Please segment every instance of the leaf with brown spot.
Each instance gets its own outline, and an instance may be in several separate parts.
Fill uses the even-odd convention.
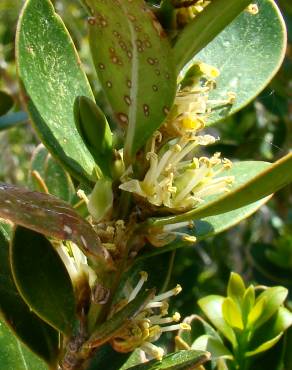
[[[70,240],[77,244],[82,249],[84,253],[98,258],[104,265],[109,257],[108,253],[101,245],[99,238],[89,223],[78,215],[74,209],[67,203],[51,195],[31,191],[24,188],[18,187],[12,185],[0,183],[0,217],[7,219],[17,224],[51,237],[63,240]]]
[[[112,1],[85,0],[92,13],[93,22],[89,22],[89,34],[91,51],[98,75],[112,109],[114,116],[121,126],[127,129],[125,148],[125,157],[129,161],[134,155],[160,126],[166,116],[165,107],[171,107],[175,95],[176,87],[176,81],[170,46],[166,37],[164,31],[152,12],[147,8],[143,0],[127,1],[116,0]]]

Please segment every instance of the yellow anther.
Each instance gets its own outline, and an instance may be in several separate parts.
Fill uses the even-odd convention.
[[[197,239],[195,236],[185,235],[182,239],[187,242],[194,243],[198,240]]]
[[[258,14],[259,10],[258,5],[256,4],[250,4],[246,9],[247,12],[253,15],[254,15]]]
[[[141,278],[146,282],[148,278],[148,273],[144,271],[141,271],[140,274]]]
[[[175,312],[175,313],[172,317],[173,321],[178,322],[180,321],[181,317],[180,313],[179,312]]]
[[[174,287],[172,291],[173,293],[175,295],[179,294],[182,290],[182,288],[180,284],[177,284],[175,288]]]
[[[181,323],[179,324],[180,326],[181,331],[182,330],[186,330],[190,331],[191,330],[191,326],[189,324],[185,323]]]

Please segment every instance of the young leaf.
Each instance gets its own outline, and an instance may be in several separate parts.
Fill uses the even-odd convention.
[[[3,91],[0,91],[0,116],[1,116],[7,113],[12,107],[14,103],[12,98],[10,95]]]
[[[49,241],[42,235],[22,227],[16,227],[10,249],[10,256],[13,276],[18,289],[24,299],[29,306],[39,317],[58,330],[68,335],[71,334],[76,318],[74,292],[70,277],[59,255]]]
[[[221,296],[215,295],[211,295],[202,298],[198,301],[198,305],[211,322],[235,347],[236,343],[236,339],[235,334],[231,327],[226,323],[223,317],[222,308],[225,298]]]
[[[201,351],[192,350],[184,351],[185,350],[171,353],[163,357],[161,361],[157,360],[153,360],[142,364],[131,367],[127,370],[182,370],[195,369],[199,367],[210,359],[210,353]]]
[[[242,315],[238,305],[229,297],[228,297],[224,299],[222,306],[222,312],[224,320],[233,328],[243,330],[244,326],[243,325]]]
[[[73,108],[76,97],[85,96],[94,99],[90,86],[82,69],[80,61],[70,36],[61,19],[54,11],[52,4],[49,0],[27,0],[19,20],[16,41],[16,54],[19,77],[27,95],[27,107],[35,127],[41,139],[50,151],[73,175],[82,180],[96,180],[95,165],[93,158],[83,142],[75,126]]]
[[[97,73],[102,84],[116,120],[122,127],[127,128],[125,147],[125,157],[129,160],[145,143],[151,136],[155,130],[159,128],[172,104],[176,89],[176,77],[172,63],[171,49],[164,31],[152,12],[147,7],[143,0],[104,2],[96,0],[85,0],[92,12],[92,16],[89,20],[89,36],[91,50]]]
[[[256,300],[256,304],[262,300],[264,299],[265,300],[265,304],[263,308],[263,312],[259,318],[255,323],[255,327],[258,328],[270,318],[280,307],[284,302],[288,294],[288,290],[285,288],[280,286],[272,287],[267,289],[258,296]]]
[[[241,302],[241,301],[243,298],[245,291],[245,286],[244,282],[239,274],[232,272],[231,272],[227,288],[227,296],[231,298],[236,302],[236,301]]]
[[[259,10],[258,14],[254,15],[247,12],[243,12],[194,58],[194,61],[202,61],[215,67],[220,71],[220,75],[216,80],[216,88],[211,93],[209,98],[213,100],[222,100],[226,99],[228,92],[232,91],[237,96],[233,105],[223,105],[216,107],[208,118],[207,124],[210,125],[241,109],[250,102],[264,89],[274,76],[280,67],[284,59],[287,40],[286,29],[282,16],[274,0],[260,0],[255,3],[257,3]],[[233,1],[225,0],[232,6],[236,6],[237,1]],[[257,68],[260,62],[261,68]],[[208,10],[209,5],[204,12]]]
[[[75,124],[80,135],[101,170],[102,174],[111,177],[111,168],[113,159],[112,142],[112,135],[110,127],[105,116],[100,108],[91,99],[82,96],[77,98],[74,105]]]
[[[178,74],[186,64],[220,32],[241,12],[247,7],[251,0],[218,0],[210,3],[201,14],[200,14],[181,31],[173,48],[174,55],[177,72]]]
[[[4,323],[0,322],[0,358],[1,368],[7,370],[26,370],[30,369],[37,370],[47,370],[48,368],[43,361],[34,354],[22,344],[8,328]]]
[[[8,344],[14,349],[15,353],[21,352],[28,353],[15,337],[19,339],[35,353],[50,365],[56,365],[56,361],[58,354],[59,335],[57,331],[47,324],[34,314],[23,300],[18,291],[13,280],[11,270],[8,252],[9,252],[9,244],[7,239],[2,234],[0,229],[0,312],[2,317],[6,322],[14,334],[10,333],[2,323],[0,327],[0,340],[7,340],[5,345],[0,345],[1,348],[8,348]],[[4,366],[4,352],[0,351],[0,360],[1,366]],[[12,367],[5,367],[5,369],[17,369]],[[13,362],[15,355],[10,357]]]
[[[278,342],[281,337],[283,333],[280,333],[280,334],[272,339],[261,344],[260,346],[253,350],[246,352],[245,356],[248,357],[250,357],[263,352],[266,351],[271,348]]]
[[[76,243],[85,253],[93,255],[98,258],[100,263],[105,265],[105,259],[110,259],[107,251],[103,248],[97,235],[89,223],[79,216],[73,208],[68,204],[58,199],[53,196],[41,193],[29,191],[29,190],[11,185],[0,183],[0,216],[22,226],[55,238],[63,240],[70,240]]]
[[[151,225],[157,226],[195,219],[199,219],[214,215],[231,211],[252,203],[269,195],[287,185],[292,181],[292,171],[290,171],[292,163],[292,153],[289,153],[273,164],[269,164],[264,162],[241,162],[234,165],[232,169],[225,173],[226,174],[235,176],[235,182],[232,188],[227,194],[213,197],[208,201],[207,200],[200,206],[184,214],[148,220]]]
[[[229,359],[233,359],[233,357],[231,353],[225,346],[222,341],[217,338],[207,335],[203,335],[198,338],[195,341],[192,345],[192,349],[210,352],[212,360],[219,358]]]

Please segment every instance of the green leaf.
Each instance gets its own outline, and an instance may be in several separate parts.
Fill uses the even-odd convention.
[[[24,188],[18,187],[11,185],[0,183],[0,216],[22,226],[44,234],[44,235],[56,238],[62,240],[70,240],[76,243],[86,254],[95,256],[103,266],[107,258],[109,265],[110,261],[107,251],[103,248],[97,235],[89,223],[78,215],[76,211],[67,203],[50,195],[30,191]]]
[[[242,303],[242,311],[244,323],[246,324],[248,316],[251,310],[254,305],[255,301],[255,290],[253,285],[250,285],[245,291]]]
[[[91,50],[97,73],[116,119],[121,126],[127,129],[125,148],[125,157],[129,160],[145,143],[160,126],[172,104],[176,89],[176,77],[172,63],[171,49],[164,31],[152,12],[146,6],[143,0],[116,2],[103,2],[95,0],[85,0],[92,12],[92,16],[89,21],[89,37]]]
[[[227,295],[235,301],[241,302],[245,293],[245,285],[243,280],[239,274],[232,272],[231,272],[227,288]]]
[[[4,236],[0,229],[0,310],[1,316],[6,322],[14,334],[13,335],[5,328],[4,324],[1,324],[0,331],[0,342],[5,340],[6,335],[7,343],[4,345],[0,344],[0,360],[1,366],[4,366],[4,357],[7,348],[11,347],[13,348],[16,346],[15,352],[22,351],[27,352],[14,336],[15,335],[33,351],[35,353],[49,364],[56,365],[58,353],[59,337],[58,332],[44,322],[37,316],[33,313],[23,300],[18,291],[13,280],[8,253],[9,249],[8,239]],[[11,356],[12,362],[15,356]],[[10,370],[15,370],[11,366]]]
[[[271,340],[286,331],[292,324],[292,313],[287,309],[281,306],[278,311],[268,320],[259,328],[255,331],[253,335],[249,344],[249,349],[252,350],[258,347],[263,343]]]
[[[42,192],[45,190],[42,184],[42,181],[46,187],[48,192],[53,195],[70,203],[75,195],[75,189],[72,180],[70,176],[63,168],[48,152],[46,148],[41,144],[34,150],[33,155],[32,156],[28,181],[31,189]]]
[[[80,60],[68,32],[59,16],[55,12],[50,0],[27,0],[19,20],[16,41],[16,54],[19,76],[27,95],[27,107],[35,127],[41,139],[49,150],[64,166],[70,172],[80,180],[95,180],[95,163],[90,153],[83,142],[75,126],[73,108],[76,97],[81,96],[86,96],[93,99],[93,95],[89,84],[80,64]]]
[[[242,315],[238,305],[229,297],[228,297],[224,299],[222,306],[222,311],[224,319],[232,328],[243,330],[244,326],[243,325]]]
[[[4,323],[0,322],[0,358],[1,368],[7,370],[43,370],[48,370],[48,367],[34,354],[23,345],[8,328]]]
[[[280,334],[274,338],[270,340],[265,342],[255,349],[251,351],[246,352],[245,356],[248,357],[250,357],[260,353],[266,351],[271,348],[278,342],[281,337],[283,333]]]
[[[212,360],[214,360],[220,358],[229,359],[233,359],[233,357],[231,353],[224,345],[221,340],[218,339],[208,335],[203,335],[198,338],[195,341],[192,345],[192,349],[210,352]]]
[[[179,73],[185,65],[219,33],[226,28],[227,25],[242,11],[247,7],[251,0],[238,0],[234,1],[226,0],[218,0],[213,2],[212,2],[206,7],[202,13],[195,17],[195,19],[188,24],[180,33],[173,48],[177,73]]]
[[[214,326],[231,342],[234,347],[236,343],[236,339],[235,334],[231,327],[227,324],[223,317],[222,307],[225,299],[224,297],[217,295],[210,295],[199,299],[198,304],[201,309]]]
[[[229,91],[236,93],[236,98],[235,103],[231,106],[223,105],[219,106],[213,111],[208,119],[207,124],[212,124],[241,109],[250,102],[264,89],[274,76],[280,67],[284,58],[287,39],[285,24],[278,8],[273,0],[259,0],[253,2],[258,4],[259,13],[255,15],[245,12],[236,18],[232,23],[198,54],[195,56],[194,61],[201,61],[216,67],[220,72],[220,76],[216,79],[217,85],[216,89],[212,91],[209,98],[215,100],[225,100]],[[225,3],[235,7],[238,1],[225,0]],[[220,7],[220,1],[216,3]],[[209,5],[204,12],[208,10]],[[227,15],[225,13],[223,20]]]
[[[10,254],[13,276],[18,289],[24,299],[29,306],[39,317],[58,330],[69,336],[71,333],[76,319],[75,306],[75,300],[73,288],[70,277],[59,255],[49,241],[42,235],[22,227],[16,227],[11,244]]]
[[[128,320],[135,316],[149,301],[154,295],[154,290],[146,290],[139,293],[136,298],[129,303],[123,308],[119,311],[114,314],[110,319],[106,321],[97,328],[93,333],[89,339],[85,344],[85,348],[94,348],[100,346],[105,343],[118,331],[126,324]]]
[[[99,107],[90,99],[86,97],[78,97],[75,102],[74,108],[75,122],[77,129],[84,142],[104,175],[111,177],[111,169],[113,162],[112,135],[110,127],[105,116]]]
[[[265,303],[262,314],[256,322],[254,327],[258,328],[270,318],[280,307],[284,302],[288,294],[288,290],[285,288],[280,286],[272,287],[267,289],[258,296],[256,300],[256,304],[262,300],[264,299]]]
[[[266,302],[266,298],[264,297],[258,300],[257,301],[251,310],[248,316],[248,324],[251,328],[254,325],[263,313],[265,309]]]
[[[5,130],[20,124],[27,122],[28,118],[26,113],[19,111],[21,112],[16,112],[10,113],[0,117],[0,131]]]
[[[5,92],[4,91],[0,91],[0,116],[1,116],[7,113],[12,107],[14,103],[14,102],[11,96]]]
[[[234,165],[232,169],[224,173],[227,175],[233,175],[235,178],[235,183],[229,192],[224,195],[212,197],[204,202],[203,205],[183,214],[161,218],[151,219],[148,222],[154,226],[161,226],[167,224],[195,219],[199,219],[231,211],[250,204],[267,196],[287,185],[292,181],[292,171],[290,171],[292,163],[292,153],[290,153],[272,164],[264,162],[240,162]]]
[[[137,365],[128,369],[129,370],[183,370],[194,369],[199,367],[210,359],[210,354],[207,352],[192,350],[182,351],[171,353],[163,357],[162,361],[154,360],[150,361],[144,364]]]

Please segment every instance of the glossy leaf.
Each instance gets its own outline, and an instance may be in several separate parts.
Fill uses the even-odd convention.
[[[90,99],[82,96],[76,99],[74,107],[75,123],[78,131],[84,142],[94,158],[101,171],[101,175],[111,176],[111,168],[113,160],[112,139],[112,135],[110,127],[105,116],[99,107]]]
[[[0,358],[1,368],[7,370],[26,370],[30,369],[37,370],[48,370],[48,368],[43,361],[34,354],[22,344],[8,328],[4,323],[0,322]]]
[[[100,241],[92,227],[85,220],[81,218],[71,206],[53,196],[41,193],[29,191],[29,190],[11,185],[0,183],[0,216],[22,226],[55,238],[63,240],[70,240],[76,243],[85,253],[94,255],[99,258],[99,261],[103,263],[108,254],[100,245]]]
[[[130,319],[145,306],[154,295],[154,290],[148,290],[146,291],[141,291],[136,297],[136,298],[119,311],[115,313],[112,317],[97,328],[86,343],[84,347],[90,348],[94,348],[100,346],[105,343],[121,328],[128,322],[126,321]]]
[[[279,340],[281,338],[282,334],[282,333],[276,337],[270,340],[263,343],[258,347],[255,349],[251,351],[246,352],[246,357],[250,357],[255,355],[266,351],[273,347]]]
[[[224,299],[222,306],[222,312],[224,320],[230,325],[230,327],[242,330],[243,328],[243,324],[241,312],[238,305],[229,297],[228,297]]]
[[[93,158],[83,142],[75,126],[73,108],[76,97],[81,96],[93,97],[90,86],[82,69],[80,61],[68,32],[59,16],[55,13],[50,0],[27,0],[19,19],[16,42],[16,54],[19,76],[25,90],[28,110],[38,134],[51,153],[77,178],[94,180],[96,178],[94,169],[95,165]]]
[[[11,243],[10,256],[13,276],[18,289],[26,302],[29,306],[39,317],[58,330],[68,335],[71,334],[76,317],[75,297],[71,280],[66,268],[57,252],[48,240],[44,236],[33,231],[22,227],[16,227]]]
[[[63,168],[48,152],[46,148],[41,144],[35,149],[31,161],[31,166],[29,176],[29,180],[30,188],[37,191],[44,192],[47,190],[51,194],[70,203],[75,195],[75,189],[71,178],[67,172]],[[43,186],[43,182],[46,188],[45,190]]]
[[[232,272],[231,272],[227,288],[227,295],[235,301],[241,301],[244,295],[245,291],[245,285],[240,275],[236,273]]]
[[[27,122],[28,118],[27,114],[24,112],[12,112],[0,117],[0,131],[5,130],[20,124]]]
[[[278,287],[272,287],[267,289],[258,296],[256,300],[256,303],[264,299],[266,301],[265,302],[262,315],[259,318],[254,325],[258,328],[259,327],[271,317],[279,308],[282,305],[286,298],[288,294],[288,290],[285,288],[280,286]]]
[[[58,347],[59,341],[58,332],[41,320],[34,314],[23,300],[18,291],[13,280],[10,265],[8,253],[9,248],[8,239],[4,237],[0,229],[0,309],[1,315],[13,332],[13,334],[6,328],[2,323],[0,327],[0,342],[5,341],[0,347],[0,362],[3,367],[5,362],[4,357],[9,354],[9,348],[13,349],[14,355],[10,355],[11,359],[6,359],[13,362],[18,358],[17,353],[30,353],[18,341],[16,337],[24,343],[34,352],[48,363],[54,366],[58,353]],[[9,365],[11,370],[15,369]],[[28,357],[34,357],[32,354]]]
[[[226,0],[219,0],[208,5],[201,14],[200,14],[181,31],[177,39],[173,49],[177,71],[178,74],[184,66],[187,63],[219,33],[242,11],[249,5],[250,1],[248,0],[238,0],[234,1]]]
[[[92,16],[89,20],[89,35],[91,51],[99,79],[103,86],[114,115],[119,124],[127,130],[125,146],[125,157],[129,159],[141,148],[163,121],[173,101],[176,88],[176,78],[172,64],[171,50],[165,33],[153,14],[146,6],[143,0],[136,0],[131,2],[123,1],[105,2],[97,0],[85,0],[91,10]]]
[[[0,116],[1,116],[7,113],[12,107],[14,103],[12,98],[10,95],[3,91],[0,91]]]
[[[206,200],[202,205],[184,214],[166,217],[159,219],[150,219],[149,221],[153,226],[157,226],[189,220],[195,219],[199,219],[231,211],[250,204],[267,196],[287,185],[292,181],[292,173],[290,170],[292,163],[292,153],[289,153],[273,164],[269,164],[265,162],[242,162],[235,164],[231,170],[224,172],[235,177],[235,182],[230,191],[226,194],[218,196],[212,196],[209,201]]]
[[[231,91],[236,94],[236,98],[235,103],[231,106],[222,105],[217,107],[208,119],[208,124],[211,124],[239,110],[250,102],[264,89],[274,76],[280,67],[285,56],[286,42],[287,38],[285,24],[278,8],[273,0],[259,0],[255,2],[258,5],[259,13],[255,15],[248,13],[247,11],[243,12],[193,59],[202,61],[211,65],[219,69],[220,75],[217,80],[217,87],[210,95],[210,99],[219,100],[226,99],[227,93]],[[228,6],[236,6],[237,1],[232,1],[226,0],[225,2],[231,4]],[[228,15],[225,13],[223,19]],[[219,6],[221,2],[217,2]]]
[[[192,345],[192,349],[210,352],[212,360],[214,360],[218,358],[233,359],[233,357],[231,353],[225,346],[222,342],[222,341],[218,339],[208,335],[203,335],[196,339],[194,343]]]
[[[226,323],[223,317],[222,310],[222,306],[224,301],[224,297],[216,295],[212,295],[201,298],[198,302],[198,304],[201,309],[214,326],[235,346],[236,340],[234,332],[230,326]]]
[[[198,368],[210,359],[210,354],[207,352],[192,350],[186,351],[180,351],[169,354],[163,357],[162,361],[154,360],[150,361],[144,364],[137,365],[128,369],[129,370],[185,370]]]
[[[292,312],[287,309],[281,306],[279,309],[270,319],[254,332],[249,345],[249,348],[251,351],[259,347],[263,343],[271,340],[287,330],[292,324]]]

